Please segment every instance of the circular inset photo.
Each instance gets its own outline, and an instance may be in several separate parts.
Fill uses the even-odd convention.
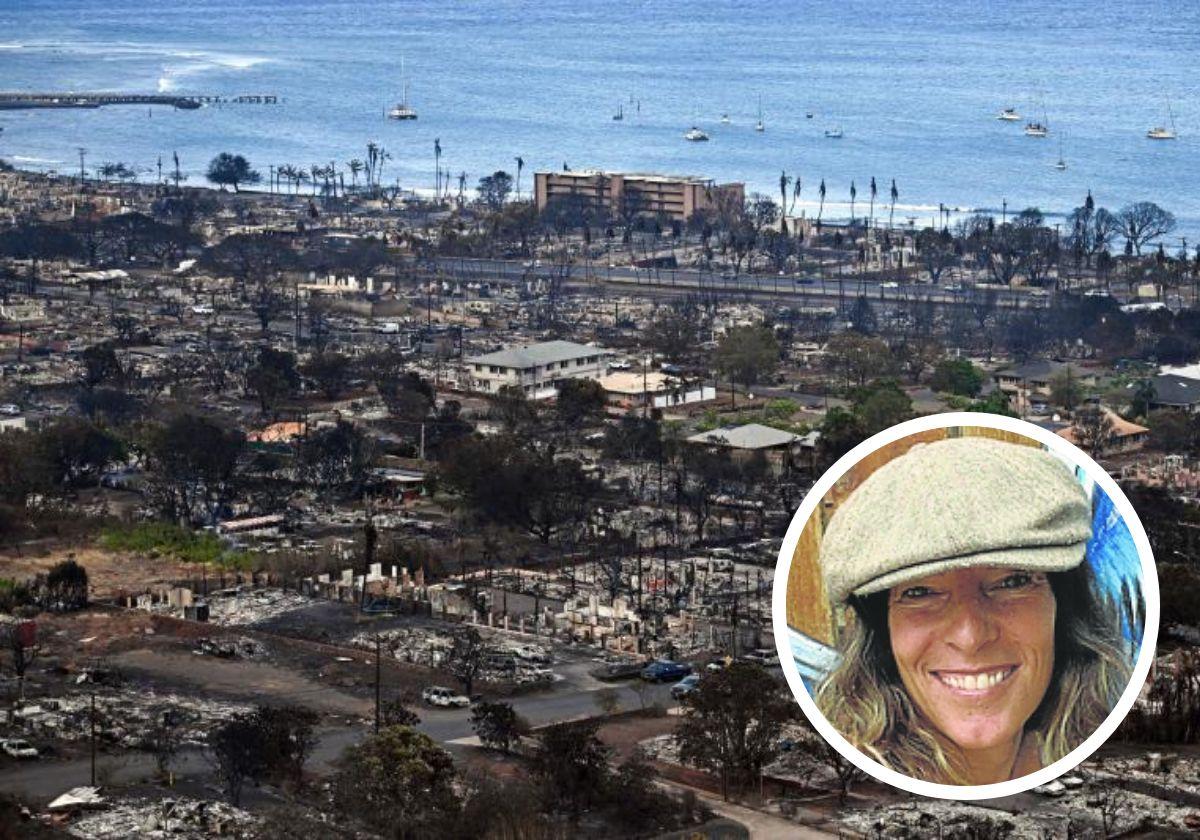
[[[883,431],[851,450],[815,483],[794,516],[782,546],[773,590],[773,623],[782,666],[789,685],[814,728],[845,757],[879,780],[919,795],[966,800],[1010,795],[1047,783],[1084,760],[1111,735],[1137,698],[1153,660],[1159,617],[1158,583],[1148,539],[1130,504],[1110,476],[1068,440],[1025,421],[988,414],[956,413],[918,418]]]

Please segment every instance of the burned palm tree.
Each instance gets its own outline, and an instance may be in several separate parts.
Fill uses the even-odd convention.
[[[822,179],[819,188],[819,206],[817,220],[818,230],[820,226],[823,212],[823,207],[826,196],[826,185],[824,179]]]
[[[435,138],[434,144],[435,162],[435,188],[434,201],[437,202],[440,196],[440,162],[442,151],[440,144],[440,138]]]
[[[891,201],[889,215],[889,228],[893,227],[894,209],[899,195],[896,184],[895,179],[892,179],[890,193],[890,197]]]
[[[868,218],[868,226],[873,225],[873,209],[877,194],[877,186],[875,177],[873,175],[870,182],[870,206]]]
[[[855,204],[857,192],[855,182],[852,180],[850,187],[850,207],[851,213],[850,224],[852,228],[855,223]]]
[[[791,182],[791,177],[786,174],[786,171],[781,171],[779,183],[781,198],[780,207],[781,231],[785,236],[787,233],[787,223],[786,219],[787,215],[786,211],[787,203],[788,187]]]
[[[517,176],[516,174],[516,184],[515,184],[517,200],[520,201],[521,193],[520,188],[521,176],[524,165],[523,157],[517,155],[515,159]]]
[[[801,177],[797,175],[794,180],[792,191],[792,199],[789,208],[789,215],[793,214],[795,205],[798,200],[801,193],[802,184]]]

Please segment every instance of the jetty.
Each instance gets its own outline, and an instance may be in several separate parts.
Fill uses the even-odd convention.
[[[168,106],[184,110],[191,110],[212,104],[279,104],[280,98],[273,94],[242,95],[230,97],[195,95],[107,93],[78,93],[72,92],[56,93],[0,92],[0,110],[31,109],[76,108],[91,109],[109,105],[131,105]]]

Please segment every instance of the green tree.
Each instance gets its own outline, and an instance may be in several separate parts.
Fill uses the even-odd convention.
[[[683,702],[684,716],[674,735],[683,760],[720,773],[723,793],[727,798],[730,790],[741,790],[756,782],[763,768],[776,757],[783,724],[796,717],[795,703],[770,673],[754,663],[736,662],[725,669],[703,676],[696,690],[686,695]]]
[[[166,517],[182,523],[198,519],[213,522],[219,510],[231,500],[237,487],[236,469],[245,441],[240,431],[223,427],[205,418],[190,414],[180,414],[164,425],[152,426],[146,433],[143,448],[146,453],[150,474],[146,489],[148,498]]]
[[[515,711],[511,704],[502,702],[480,702],[472,708],[471,724],[483,745],[509,753],[513,744],[524,734],[528,732],[529,726]]]
[[[869,436],[911,418],[912,414],[912,404],[911,399],[894,380],[882,380],[857,390],[853,396],[853,410],[861,423],[864,432]]]
[[[1197,435],[1196,425],[1186,413],[1173,409],[1159,409],[1149,413],[1146,421],[1150,431],[1150,443],[1156,449],[1169,453],[1190,453],[1194,451]]]
[[[745,387],[756,384],[773,373],[780,362],[780,349],[773,330],[761,325],[736,327],[727,332],[716,349],[715,360],[717,369],[728,379]]]
[[[328,400],[336,400],[348,387],[351,368],[350,360],[342,354],[333,352],[314,353],[300,368],[302,374],[314,382]]]
[[[555,405],[555,412],[560,423],[566,428],[574,428],[594,422],[603,417],[607,402],[604,390],[597,381],[590,379],[568,379],[559,384]]]
[[[426,735],[404,726],[383,728],[378,734],[347,750],[339,761],[331,785],[334,805],[344,817],[389,837],[408,838],[443,836],[447,822],[457,814],[461,802],[456,788],[457,778],[451,756]]]
[[[71,611],[81,609],[87,606],[89,598],[89,579],[86,569],[72,558],[68,558],[52,567],[46,575],[44,583],[40,588],[43,609],[59,611]]]
[[[54,471],[56,483],[69,488],[81,482],[97,483],[101,474],[107,465],[124,457],[126,449],[120,440],[108,432],[81,418],[64,417],[56,421],[38,433],[37,442],[43,463],[50,465]]]
[[[479,179],[477,190],[480,200],[491,212],[499,212],[503,207],[513,189],[513,180],[511,175],[499,169],[492,174]]]
[[[223,152],[214,157],[208,167],[206,176],[209,181],[222,187],[232,186],[235,192],[240,192],[240,185],[247,184],[255,184],[261,181],[261,174],[252,168],[245,157]]]
[[[375,462],[376,450],[372,439],[354,424],[340,420],[332,427],[324,428],[310,434],[301,446],[298,461],[301,473],[306,483],[318,489],[345,488],[354,499],[360,496],[369,476],[369,471]]]
[[[538,735],[538,745],[530,762],[530,768],[535,779],[539,782],[547,804],[554,808],[564,808],[573,820],[578,818],[582,811],[603,798],[608,780],[611,749],[603,744],[597,736],[599,721],[582,721],[557,724],[546,727]]]
[[[248,389],[257,396],[263,413],[273,413],[283,401],[292,395],[299,385],[300,380],[295,363],[295,357],[292,353],[263,346],[259,352],[256,364],[246,372],[246,384]]]
[[[984,377],[982,372],[968,360],[961,359],[944,359],[935,366],[930,385],[936,391],[974,398],[982,388]]]
[[[1068,411],[1072,411],[1084,398],[1084,388],[1073,368],[1069,364],[1061,371],[1052,376],[1049,382],[1050,398],[1053,403]]]

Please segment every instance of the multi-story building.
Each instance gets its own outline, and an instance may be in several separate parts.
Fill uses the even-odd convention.
[[[466,358],[465,362],[472,389],[494,394],[506,386],[520,387],[529,397],[535,398],[552,396],[557,383],[567,379],[591,378],[598,379],[605,375],[607,360],[613,355],[612,351],[598,347],[557,340],[521,347],[514,347],[479,356]]]
[[[583,205],[602,217],[615,217],[627,213],[663,215],[672,220],[686,221],[698,211],[715,206],[722,194],[739,203],[744,200],[744,185],[740,183],[717,184],[711,179],[688,176],[674,176],[640,173],[625,173],[584,170],[580,171],[540,172],[535,174],[535,197],[538,209],[543,210],[552,199],[561,196],[577,196]]]

